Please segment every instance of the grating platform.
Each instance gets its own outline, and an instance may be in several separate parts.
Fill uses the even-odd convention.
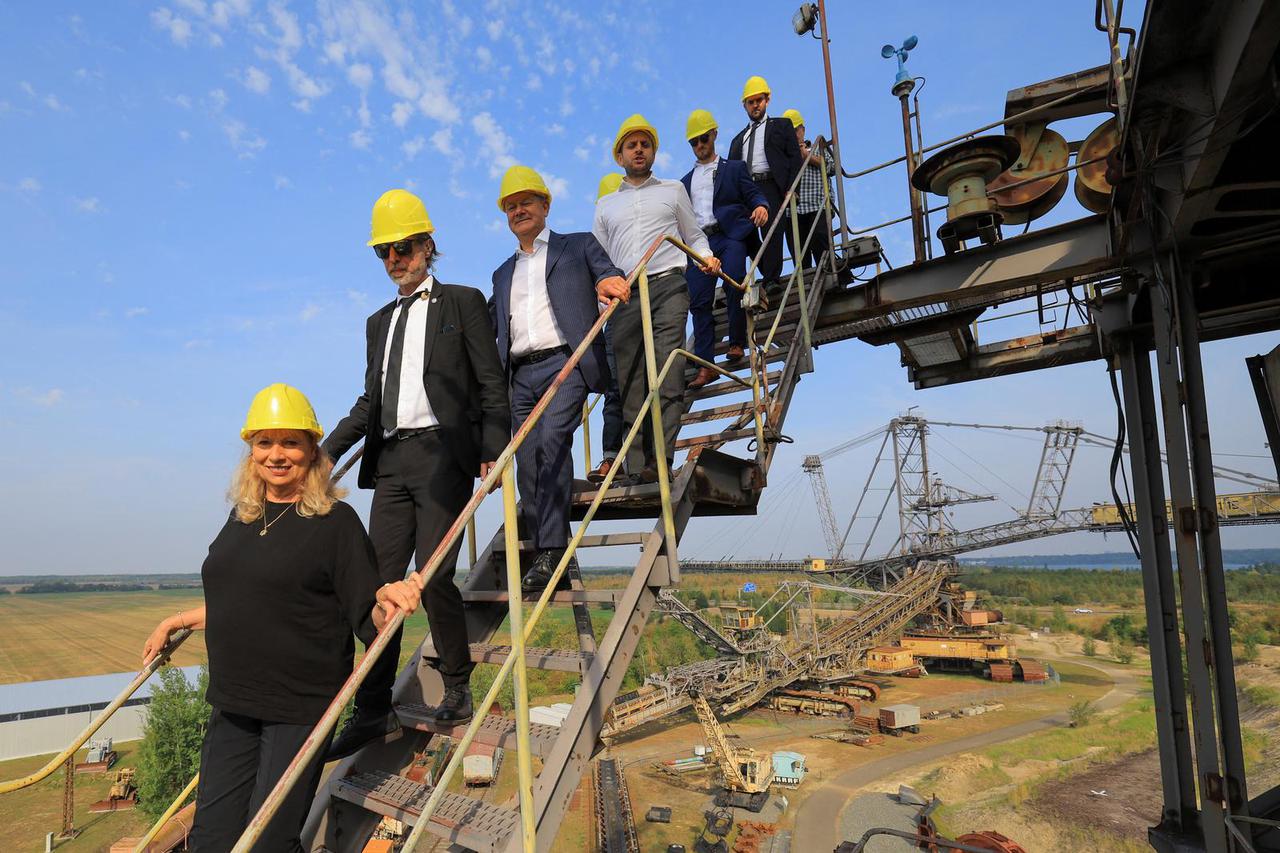
[[[437,724],[432,717],[433,706],[413,703],[397,705],[395,711],[402,725],[408,728],[440,734],[460,740],[465,733],[467,725]],[[474,742],[513,750],[516,746],[516,725],[514,719],[489,713],[476,733]],[[530,723],[531,748],[534,755],[542,757],[549,753],[560,731],[558,726]]]
[[[506,841],[519,827],[519,812],[486,803],[458,794],[446,793],[433,814],[427,830],[435,835],[483,853],[497,853],[504,848]],[[432,788],[381,770],[354,774],[336,782],[333,791],[335,796],[374,812],[413,825],[432,792]]]

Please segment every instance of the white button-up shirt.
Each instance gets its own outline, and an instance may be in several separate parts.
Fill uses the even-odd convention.
[[[532,253],[517,249],[510,294],[510,352],[513,357],[520,357],[536,351],[566,345],[567,340],[559,328],[552,310],[547,290],[546,271],[550,230],[545,227],[535,239]]]
[[[638,186],[624,180],[617,191],[604,196],[597,202],[592,231],[605,249],[613,264],[628,274],[635,268],[653,241],[666,234],[677,237],[704,258],[711,254],[710,246],[695,217],[689,195],[681,182],[651,177]],[[676,270],[684,271],[688,259],[685,253],[663,240],[646,267],[650,275]]]
[[[428,400],[423,380],[426,331],[431,299],[430,294],[434,284],[433,276],[429,275],[413,293],[419,297],[411,302],[398,304],[391,316],[382,362],[383,388],[395,330],[401,311],[409,310],[402,351],[396,427],[403,429],[434,427],[439,423]],[[384,425],[385,434],[389,436],[393,432]]]
[[[754,175],[769,171],[769,167],[765,152],[766,127],[768,119],[767,114],[759,121],[748,124],[743,140],[742,158],[747,161],[750,173]],[[752,135],[756,135],[754,157],[751,147]]]
[[[705,228],[716,223],[713,210],[713,180],[719,160],[718,158],[708,163],[695,163],[691,179],[690,192],[694,211],[698,225]]]

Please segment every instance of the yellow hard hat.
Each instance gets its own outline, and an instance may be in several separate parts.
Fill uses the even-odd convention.
[[[804,120],[800,112],[795,109],[789,109],[783,112],[783,117],[790,119],[793,125],[793,128],[797,128],[805,124]]]
[[[608,173],[601,178],[598,186],[597,201],[604,196],[614,192],[618,189],[623,179],[623,175],[619,173]]]
[[[249,408],[240,436],[246,441],[257,431],[272,429],[293,429],[311,432],[318,438],[323,437],[324,431],[318,422],[312,406],[306,396],[296,388],[283,383],[276,383],[266,387],[256,394]]]
[[[763,94],[771,94],[771,91],[765,79],[760,76],[751,76],[747,80],[744,86],[741,100],[745,101],[751,97]]]
[[[686,129],[686,140],[691,140],[719,127],[710,111],[698,109],[691,112],[687,120]]]
[[[373,206],[371,221],[371,237],[367,244],[371,247],[379,244],[392,243],[416,234],[431,233],[434,229],[422,200],[416,195],[404,189],[392,189],[382,194]]]
[[[549,203],[552,198],[551,192],[538,172],[528,166],[516,165],[509,168],[502,178],[498,200],[499,209],[502,210],[505,199],[520,192],[532,192],[544,196]]]
[[[655,152],[659,144],[657,130],[639,113],[632,115],[623,122],[614,140],[613,149],[615,156],[620,152],[623,141],[630,133],[637,131],[647,132],[652,138]]]

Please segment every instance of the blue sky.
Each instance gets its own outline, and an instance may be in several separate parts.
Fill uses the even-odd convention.
[[[495,205],[497,178],[515,161],[542,169],[556,195],[551,221],[560,231],[588,228],[597,179],[613,167],[607,149],[620,120],[639,110],[661,131],[658,174],[677,178],[691,163],[682,130],[689,109],[710,108],[722,124],[721,152],[744,120],[737,98],[746,75],[763,74],[774,88],[774,115],[793,105],[807,115],[811,136],[827,127],[819,44],[790,33],[791,2],[375,3],[154,0],[105,4],[0,2],[0,377],[0,506],[8,533],[0,573],[196,570],[226,510],[223,496],[247,402],[266,383],[285,380],[307,391],[329,427],[344,413],[362,383],[364,317],[391,297],[392,288],[365,244],[371,202],[389,186],[406,186],[422,194],[438,230],[441,278],[489,289],[490,273],[514,247]],[[1041,12],[1038,33],[1005,15],[955,14],[952,3],[900,5],[834,2],[830,21],[845,161],[856,169],[902,152],[892,63],[879,57],[880,44],[921,36],[908,67],[929,79],[923,91],[926,141],[940,140],[999,117],[1007,89],[1105,62],[1105,38],[1091,27],[1092,4]],[[1099,363],[921,393],[908,386],[895,349],[848,342],[818,352],[818,373],[802,382],[786,430],[797,442],[778,454],[774,483],[790,478],[803,452],[818,452],[916,405],[931,417],[1032,424],[1069,417],[1105,434],[1115,423],[1104,372]],[[683,553],[711,557],[728,553],[817,552],[822,540],[806,492],[751,522],[695,521]],[[1206,355],[1217,449],[1259,455],[1263,440],[1241,358],[1275,346],[1274,336],[1213,345]],[[849,186],[850,220],[859,227],[902,215],[904,173],[890,170]],[[954,439],[1005,480],[1026,490],[1038,449],[975,434]],[[870,459],[850,453],[828,469],[838,515],[848,515]],[[1067,496],[1086,504],[1107,494],[1104,453],[1089,451]],[[1081,536],[1021,546],[1020,552],[1120,549],[1121,540]],[[893,260],[905,259],[910,234],[898,227],[880,234]],[[1228,545],[1275,544],[1264,529],[1227,533]],[[956,520],[980,523],[1011,514],[1001,503]],[[1044,221],[1070,219],[1081,211],[1068,199]],[[1062,128],[1080,139],[1101,117]],[[1235,467],[1263,470],[1261,460],[1241,458]],[[368,494],[351,498],[364,512]]]

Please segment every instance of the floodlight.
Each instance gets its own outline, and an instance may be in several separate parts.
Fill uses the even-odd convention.
[[[812,3],[803,3],[792,16],[792,25],[795,32],[798,36],[802,36],[813,30],[817,22],[817,6]]]

